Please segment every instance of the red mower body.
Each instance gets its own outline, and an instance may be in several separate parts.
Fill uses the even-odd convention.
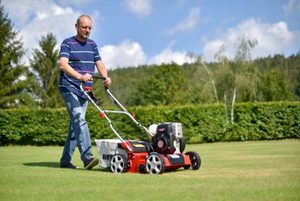
[[[119,147],[123,149],[123,150],[127,152],[127,156],[123,155],[123,156],[120,160],[115,162],[113,157],[111,163],[111,170],[114,172],[120,172],[141,173],[160,174],[165,171],[169,171],[174,170],[181,168],[187,169],[191,168],[194,170],[199,169],[201,162],[199,155],[195,152],[188,152],[184,154],[180,153],[172,154],[160,154],[156,152],[151,152],[151,147],[150,143],[146,142],[138,141],[126,141],[122,143],[119,143]]]
[[[147,148],[145,145],[141,144],[135,144],[135,146],[132,142],[128,141],[124,141],[126,142],[121,143],[121,147],[128,153],[127,157],[128,161],[127,160],[128,166],[128,172],[135,173],[143,172],[145,169],[145,164],[148,154]]]

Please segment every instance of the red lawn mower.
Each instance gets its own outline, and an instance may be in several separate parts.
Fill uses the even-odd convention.
[[[160,174],[166,171],[182,168],[186,169],[198,170],[201,165],[201,159],[198,153],[192,151],[184,153],[183,152],[185,148],[185,143],[182,132],[182,127],[181,123],[165,122],[167,123],[151,124],[148,129],[139,122],[130,114],[110,91],[106,86],[105,90],[107,94],[114,102],[118,106],[119,110],[106,110],[99,107],[90,87],[85,89],[81,83],[80,88],[96,108],[99,110],[101,118],[105,118],[108,122],[109,126],[118,139],[107,139],[95,140],[100,157],[100,168],[109,168],[112,172],[117,173],[129,172],[134,173],[141,173]],[[147,133],[152,142],[148,142],[136,140],[124,140],[114,127],[112,122],[108,115],[110,113],[126,115],[138,126]],[[107,78],[99,76],[93,76],[93,78],[104,80]]]

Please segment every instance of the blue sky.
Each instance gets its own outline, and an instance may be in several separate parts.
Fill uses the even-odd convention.
[[[38,41],[49,32],[55,33],[59,45],[63,39],[75,34],[74,24],[79,14],[89,14],[93,19],[93,28],[91,38],[97,42],[103,60],[109,69],[120,67],[135,66],[146,64],[156,64],[174,62],[181,64],[186,62],[191,63],[194,59],[186,55],[190,53],[202,56],[205,61],[212,61],[215,55],[221,47],[225,47],[226,57],[233,58],[239,41],[243,37],[250,40],[256,40],[257,44],[251,53],[254,58],[277,54],[283,54],[287,56],[297,53],[300,49],[300,0],[187,0],[38,0],[1,0],[5,8],[24,42],[29,58],[33,48],[38,47]]]

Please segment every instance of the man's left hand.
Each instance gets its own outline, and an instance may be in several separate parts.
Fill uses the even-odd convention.
[[[109,86],[111,83],[112,82],[110,77],[106,77],[106,78],[103,82],[103,83],[105,86]]]

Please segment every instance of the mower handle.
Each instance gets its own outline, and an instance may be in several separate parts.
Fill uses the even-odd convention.
[[[103,80],[103,81],[107,79],[106,77],[97,75],[93,75],[92,78],[95,79],[99,79]],[[91,91],[91,87],[88,87],[84,89],[82,87],[84,86],[82,86],[84,82],[82,81],[79,88],[83,91],[86,90],[87,91]],[[108,90],[108,86],[104,86],[105,90]]]
[[[109,125],[112,130],[116,135],[122,142],[126,142],[125,141],[119,134],[115,129],[112,124],[111,120],[109,118],[106,114],[107,113],[118,113],[127,115],[132,120],[136,123],[135,124],[144,129],[149,136],[151,136],[151,135],[148,129],[145,127],[132,116],[126,109],[117,99],[110,91],[108,88],[108,86],[104,86],[105,90],[108,95],[120,109],[121,111],[106,110],[102,110],[93,100],[85,89],[83,89],[83,82],[81,82],[80,87],[80,88],[83,92],[94,105],[100,112],[100,116],[104,115],[104,118],[108,119]],[[92,78],[104,80],[108,79],[107,78],[102,76],[94,75],[93,74]],[[131,150],[130,146],[128,149]]]
[[[93,75],[92,78],[95,79],[93,78],[97,79],[106,80],[107,78],[103,76]]]

